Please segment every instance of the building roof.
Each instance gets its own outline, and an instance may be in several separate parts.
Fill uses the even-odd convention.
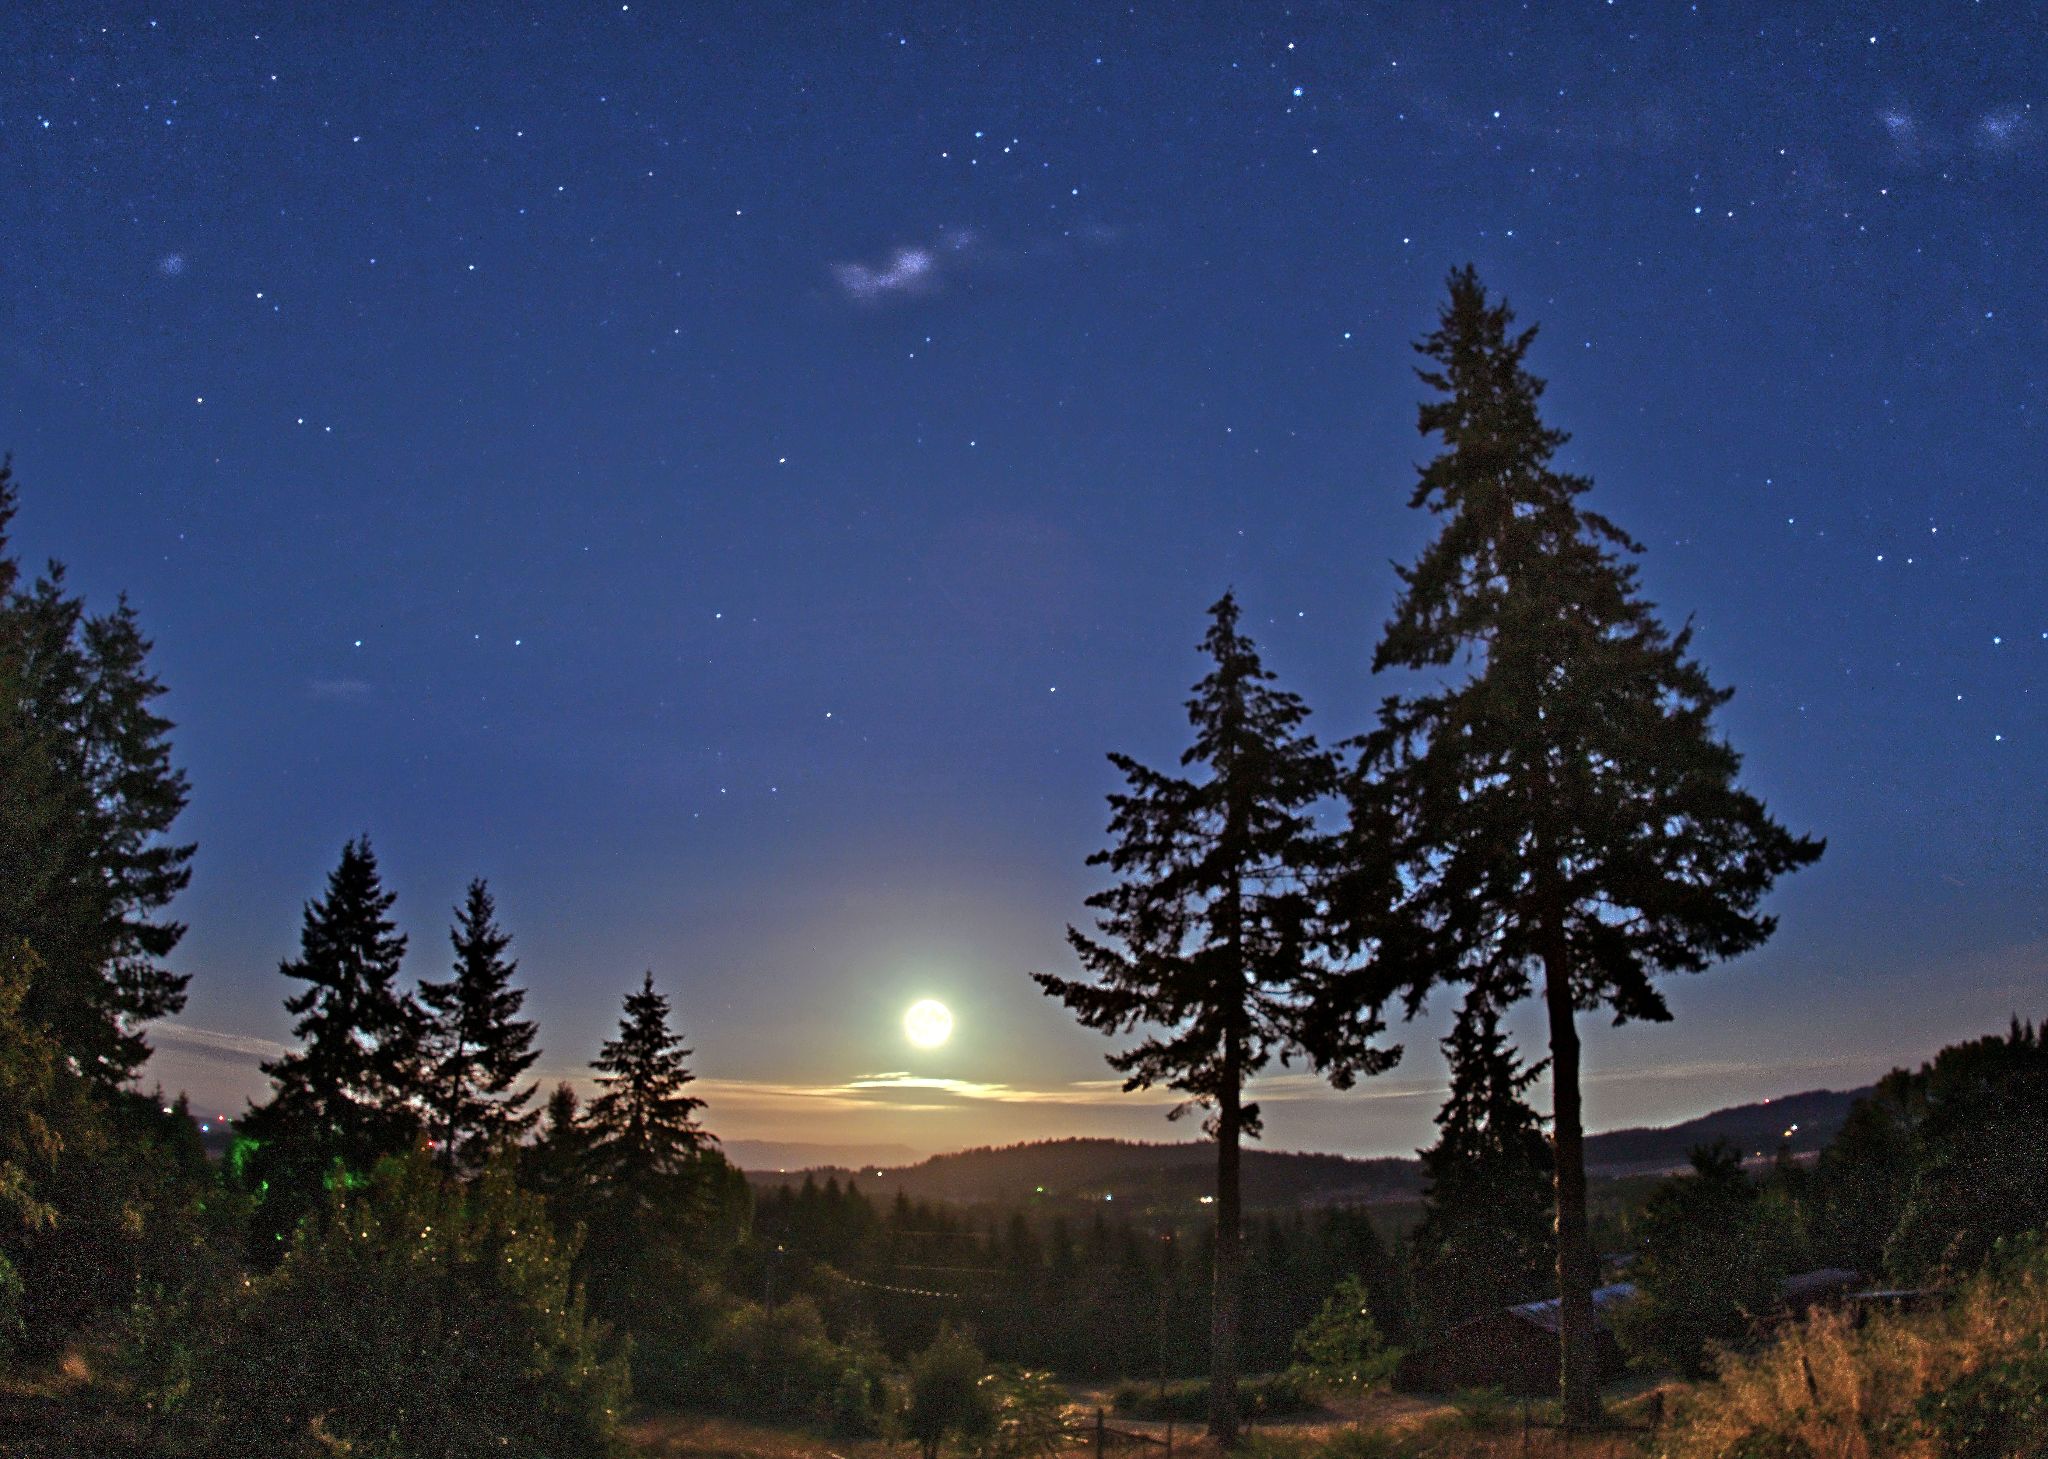
[[[1518,1305],[1506,1309],[1510,1314],[1550,1332],[1558,1332],[1560,1324],[1560,1301],[1557,1297]],[[1596,1316],[1603,1310],[1636,1295],[1635,1284],[1623,1282],[1596,1288],[1591,1295]]]
[[[1825,1267],[1788,1276],[1780,1282],[1780,1293],[1788,1299],[1851,1286],[1861,1279],[1859,1273],[1848,1268]]]

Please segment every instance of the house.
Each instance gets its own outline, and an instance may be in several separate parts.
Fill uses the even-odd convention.
[[[1413,1392],[1447,1392],[1463,1389],[1495,1388],[1514,1396],[1548,1397],[1558,1392],[1558,1300],[1554,1298],[1501,1309],[1460,1323],[1433,1341],[1411,1350],[1396,1371],[1395,1386]],[[1779,1284],[1783,1307],[1776,1320],[1802,1317],[1816,1306],[1842,1305],[1860,1278],[1857,1272],[1840,1268],[1823,1268],[1790,1276]],[[1596,1364],[1601,1384],[1621,1376],[1626,1362],[1606,1318],[1613,1308],[1635,1294],[1634,1285],[1620,1281],[1594,1290]]]
[[[1407,1391],[1448,1392],[1463,1389],[1496,1388],[1511,1395],[1535,1397],[1555,1396],[1559,1387],[1559,1300],[1553,1298],[1505,1308],[1458,1324],[1434,1340],[1409,1351],[1396,1371],[1395,1386]],[[1620,1376],[1625,1361],[1604,1314],[1635,1293],[1630,1283],[1618,1283],[1594,1289],[1596,1367],[1601,1384]]]

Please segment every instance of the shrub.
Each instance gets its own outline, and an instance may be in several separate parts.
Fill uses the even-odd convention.
[[[1366,1389],[1389,1379],[1399,1359],[1399,1352],[1386,1346],[1370,1311],[1368,1294],[1362,1281],[1354,1275],[1343,1278],[1317,1313],[1296,1336],[1293,1347],[1299,1375],[1308,1382],[1329,1389]]]
[[[1463,1429],[1481,1433],[1506,1432],[1518,1419],[1519,1408],[1498,1387],[1461,1390],[1451,1396],[1451,1404]]]
[[[983,1386],[991,1405],[991,1421],[984,1437],[975,1449],[976,1459],[1049,1459],[1063,1444],[1065,1397],[1048,1372],[1005,1368],[984,1377]]]
[[[1182,1380],[1163,1385],[1126,1382],[1112,1392],[1113,1410],[1126,1416],[1154,1421],[1169,1419],[1196,1422],[1208,1418],[1210,1386],[1206,1380]],[[1299,1369],[1242,1381],[1239,1388],[1241,1412],[1256,1419],[1282,1418],[1315,1412],[1320,1409],[1314,1378]]]
[[[375,1453],[381,1459],[455,1459],[512,1453],[570,1459],[609,1455],[625,1385],[622,1361],[600,1357],[597,1332],[569,1281],[571,1251],[553,1235],[537,1201],[496,1171],[467,1187],[445,1184],[427,1160],[416,1155],[383,1163],[360,1193],[332,1192],[325,1212],[304,1221],[276,1271],[248,1281],[219,1315],[217,1339],[191,1368],[190,1386],[160,1395],[176,1409],[166,1437],[173,1453],[275,1459],[349,1452]]]
[[[2048,1352],[2039,1344],[2048,1334],[2040,1334],[2032,1348],[1968,1374],[1947,1389],[1925,1396],[1916,1407],[1916,1415],[1948,1459],[2048,1459]]]
[[[771,1309],[752,1303],[741,1304],[716,1320],[700,1354],[689,1362],[689,1377],[678,1389],[685,1404],[747,1416],[769,1416],[824,1425],[847,1437],[875,1434],[887,1394],[879,1352],[863,1341],[833,1342],[813,1300],[799,1295]]]
[[[1691,1395],[1660,1452],[1664,1459],[1803,1459],[1807,1456],[1852,1455],[1864,1459],[2039,1459],[2048,1422],[2048,1250],[2038,1238],[2007,1246],[1946,1310],[1913,1314],[1879,1314],[1858,1326],[1849,1314],[1819,1311],[1751,1358],[1724,1357],[1718,1379]]]
[[[930,1346],[913,1360],[905,1422],[906,1435],[920,1444],[923,1459],[935,1459],[947,1437],[956,1437],[971,1446],[988,1441],[994,1430],[995,1410],[992,1393],[983,1385],[988,1365],[971,1339],[943,1325]]]
[[[1761,1193],[1742,1171],[1736,1151],[1724,1141],[1692,1152],[1693,1170],[1658,1187],[1641,1217],[1640,1246],[1629,1275],[1637,1294],[1612,1314],[1616,1336],[1631,1358],[1644,1367],[1670,1367],[1691,1378],[1708,1374],[1716,1349],[1741,1345],[1780,1304],[1779,1282],[1795,1265],[1800,1254],[1797,1223],[1783,1199]]]

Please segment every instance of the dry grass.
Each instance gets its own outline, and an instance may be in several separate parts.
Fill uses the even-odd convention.
[[[1208,1440],[1198,1425],[1175,1424],[1172,1459],[1332,1459],[1642,1459],[1646,1436],[1635,1432],[1568,1435],[1539,1425],[1523,1433],[1520,1408],[1498,1402],[1462,1404],[1377,1392],[1338,1401],[1329,1413],[1305,1420],[1258,1425],[1234,1456]],[[915,1459],[915,1445],[877,1441],[845,1442],[731,1420],[664,1413],[643,1415],[627,1426],[626,1437],[635,1453],[654,1459]],[[1166,1423],[1110,1417],[1105,1459],[1165,1459]],[[1066,1459],[1092,1459],[1091,1426],[1097,1399],[1108,1395],[1081,1390],[1069,1412],[1077,1434],[1065,1452]],[[1640,1422],[1640,1397],[1617,1406],[1616,1417],[1624,1422]],[[1153,1443],[1118,1438],[1118,1434],[1145,1434]]]
[[[724,1418],[661,1412],[638,1415],[624,1426],[623,1436],[632,1453],[652,1459],[904,1459],[917,1453],[913,1445],[891,1445],[877,1441],[844,1441],[827,1439],[792,1430],[751,1424]]]
[[[0,1374],[0,1455],[12,1459],[73,1459],[90,1454],[95,1459],[120,1459],[149,1453],[149,1441],[144,1427],[131,1412],[126,1385],[107,1374],[112,1346],[104,1340],[71,1349],[47,1366]]]
[[[1659,1459],[1729,1459],[1749,1455],[1797,1455],[1804,1459],[1941,1459],[1940,1448],[1915,1417],[1922,1399],[2048,1335],[2048,1266],[2037,1260],[2018,1270],[1978,1279],[1945,1311],[1873,1316],[1860,1327],[1840,1313],[1817,1313],[1755,1356],[1727,1361],[1717,1381],[1700,1387],[1683,1406],[1680,1421],[1656,1449]]]

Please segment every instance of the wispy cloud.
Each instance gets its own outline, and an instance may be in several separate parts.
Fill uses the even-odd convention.
[[[240,1062],[258,1059],[268,1060],[277,1058],[286,1052],[287,1046],[275,1040],[208,1029],[172,1021],[163,1021],[148,1025],[149,1040],[157,1048]]]
[[[2022,144],[2026,139],[2029,129],[2029,117],[2026,108],[2014,105],[1995,109],[1984,114],[1977,121],[1976,134],[1979,145],[1987,149],[1997,151],[2010,151]]]
[[[1084,254],[1114,245],[1121,237],[1117,228],[1094,222],[1078,222],[1055,233],[996,241],[971,228],[957,227],[941,229],[932,236],[896,246],[877,259],[834,262],[829,267],[834,282],[844,299],[859,305],[874,307],[934,294],[969,277],[1006,272],[1048,262],[1071,261]]]
[[[333,679],[313,679],[309,685],[309,691],[315,698],[332,700],[343,699],[356,699],[366,697],[372,692],[373,686],[367,681],[355,678],[337,678]]]
[[[1026,1088],[1004,1083],[918,1075],[902,1071],[857,1074],[844,1082],[808,1084],[706,1078],[698,1082],[705,1098],[754,1109],[809,1110],[870,1110],[948,1109],[984,1104],[1084,1107],[1137,1106],[1172,1103],[1170,1093],[1125,1094],[1119,1080],[1082,1080],[1041,1088]]]
[[[1615,1067],[1583,1073],[1582,1084],[1647,1084],[1702,1079],[1727,1079],[1757,1075],[1801,1075],[1840,1070],[1859,1070],[1870,1062],[1871,1055],[1857,1054],[1789,1060],[1700,1060],[1654,1064],[1636,1067]]]
[[[858,302],[873,303],[928,294],[939,287],[946,275],[964,266],[979,240],[970,229],[948,229],[930,241],[897,247],[884,262],[841,262],[831,265],[833,277],[845,296]]]

